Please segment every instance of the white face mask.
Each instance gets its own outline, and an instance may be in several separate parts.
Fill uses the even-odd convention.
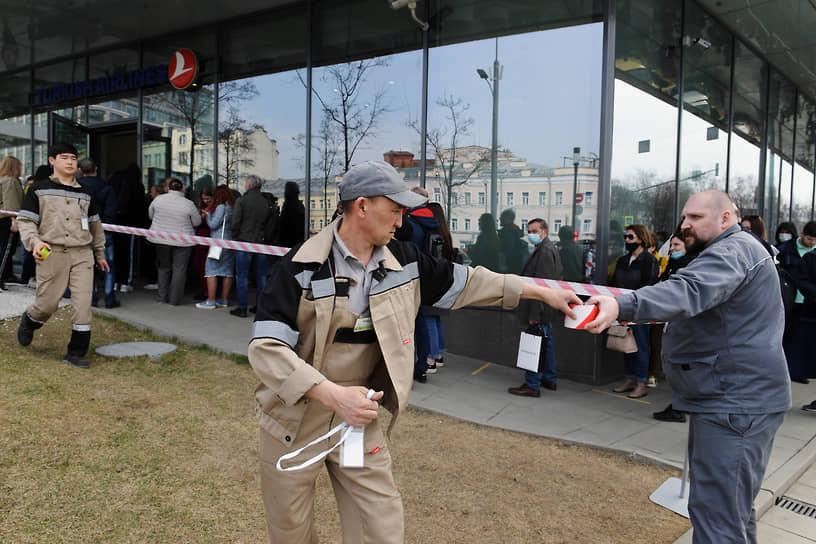
[[[794,236],[790,233],[781,233],[777,236],[781,242],[785,242],[790,241],[793,237]]]

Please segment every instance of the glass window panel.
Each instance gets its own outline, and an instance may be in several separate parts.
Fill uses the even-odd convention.
[[[816,150],[814,143],[816,136],[816,108],[812,102],[800,94],[797,106],[796,141],[793,186],[793,195],[791,220],[796,224],[798,230],[801,230],[805,223],[811,219],[812,213],[814,182],[814,154]]]
[[[761,198],[759,191],[759,179],[760,147],[764,115],[762,111],[762,94],[767,67],[759,57],[738,40],[736,44],[734,69],[733,132],[731,140],[728,192],[743,215],[762,215],[759,205]]]
[[[625,0],[618,3],[618,22],[616,40],[615,85],[611,177],[611,200],[608,255],[609,275],[613,271],[616,260],[623,252],[624,225],[638,223],[644,224],[655,231],[673,232],[674,227],[677,132],[677,83],[680,65],[682,2],[677,0],[654,2],[646,0]],[[709,123],[702,126],[698,134],[704,141]]]
[[[725,189],[725,165],[727,158],[727,125],[731,64],[732,36],[727,30],[693,3],[687,3],[684,42],[683,116],[681,136],[679,199],[681,207],[691,194],[708,189]]]
[[[0,120],[0,157],[13,156],[22,162],[22,176],[24,177],[33,172],[31,150],[31,115],[21,115]],[[20,181],[25,181],[24,178]]]
[[[68,84],[87,80],[87,57],[80,56],[73,59],[54,64],[34,68],[34,84],[33,105],[37,108],[45,108],[64,107],[83,102],[81,90]]]
[[[243,91],[236,96],[244,96],[235,100],[221,101],[219,105],[219,164],[218,173],[219,183],[226,183],[243,192],[241,178],[249,173],[264,179],[263,191],[271,193],[278,198],[279,206],[284,204],[284,189],[286,182],[296,182],[299,188],[301,201],[305,198],[305,178],[306,88],[292,71],[232,81],[228,83],[243,87]],[[325,225],[336,208],[335,179],[330,177],[328,195],[313,192],[307,211],[311,217],[310,225],[313,230],[320,223],[315,219],[321,219]],[[313,164],[312,177],[318,175]],[[317,159],[313,148],[312,159]],[[276,100],[268,100],[273,95]]]
[[[213,163],[215,85],[202,85],[194,91],[186,90],[174,90],[146,95],[144,99],[144,115],[143,124],[159,129],[161,137],[170,139],[172,148],[171,169],[172,174],[185,182],[185,186],[197,193],[201,186],[212,185],[214,172]],[[147,176],[147,172],[142,173]]]
[[[495,270],[517,272],[524,256],[500,254],[498,240],[505,240],[504,247],[514,247],[523,234],[518,226],[523,219],[541,217],[553,226],[558,219],[561,225],[572,225],[575,176],[572,153],[574,147],[580,148],[580,173],[577,178],[579,192],[597,190],[598,171],[591,159],[598,155],[600,107],[600,68],[602,45],[602,24],[590,24],[521,34],[432,48],[429,55],[428,157],[435,165],[429,169],[428,188],[438,190],[445,207],[450,190],[472,191],[478,195],[478,206],[450,206],[450,217],[459,221],[470,219],[474,230],[453,233],[454,245],[466,248],[471,261]],[[493,131],[494,118],[497,127],[495,193],[491,195]],[[581,217],[594,216],[596,208],[575,207]],[[547,74],[559,73],[559,86],[547,84]],[[558,242],[558,229],[552,228],[549,235]],[[554,53],[559,50],[570,50],[570,57]],[[494,209],[504,220],[488,214]],[[555,199],[545,198],[555,190]],[[541,127],[560,127],[557,131]],[[494,96],[499,97],[494,111]]]
[[[418,185],[420,168],[419,146],[421,125],[418,119],[421,99],[421,72],[422,56],[420,50],[317,68],[313,72],[312,178],[311,189],[313,195],[327,199],[327,205],[318,214],[326,220],[330,219],[336,206],[336,181],[349,167],[367,160],[386,160],[399,169],[408,184]]]
[[[410,50],[419,50],[422,46],[422,34],[417,24],[411,18],[408,9],[392,10],[387,2],[371,2],[367,0],[347,0],[343,2],[320,2],[320,9],[314,10],[315,20],[312,26],[313,46],[312,52],[314,65],[327,65],[346,61],[350,58],[372,58]],[[424,11],[420,5],[418,14]]]
[[[278,72],[305,66],[308,32],[305,5],[270,12],[236,24],[223,25],[221,29],[221,79],[229,79],[252,76],[264,73]]]
[[[0,85],[0,118],[10,116],[16,113],[20,113],[28,111],[30,106],[29,101],[29,93],[31,82],[31,72],[27,70],[11,73],[3,74],[2,79],[2,85]]]
[[[767,140],[768,148],[766,162],[765,207],[762,213],[769,230],[774,231],[780,222],[788,220],[790,213],[790,203],[793,147],[793,121],[796,110],[796,88],[779,73],[772,71],[770,77],[770,86],[768,90],[768,119]]]

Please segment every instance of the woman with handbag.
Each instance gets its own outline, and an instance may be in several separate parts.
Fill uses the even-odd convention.
[[[233,250],[210,245],[205,266],[205,276],[207,284],[207,299],[196,304],[196,308],[209,310],[229,307],[228,298],[232,283],[235,259]],[[232,193],[225,184],[217,187],[213,194],[214,211],[205,213],[206,222],[211,231],[211,238],[225,240],[232,239],[231,227],[232,209],[235,199]],[[218,277],[222,277],[221,288],[221,299],[216,299]]]
[[[641,224],[634,224],[626,227],[624,239],[627,253],[618,259],[609,285],[633,290],[645,286],[655,284],[659,275],[659,266],[657,261],[646,249],[651,243],[651,236],[646,226]],[[622,385],[612,390],[617,393],[629,393],[628,397],[635,399],[647,396],[647,388],[649,361],[649,325],[631,325],[631,331],[637,345],[637,351],[624,354],[624,365],[626,380]]]

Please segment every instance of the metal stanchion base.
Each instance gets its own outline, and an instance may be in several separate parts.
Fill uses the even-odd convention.
[[[651,501],[672,511],[689,519],[688,506],[688,484],[684,486],[681,478],[674,477],[670,477],[653,492],[649,497]]]

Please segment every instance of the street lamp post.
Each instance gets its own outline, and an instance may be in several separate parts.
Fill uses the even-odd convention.
[[[498,123],[499,85],[502,68],[498,60],[498,38],[496,38],[495,45],[495,57],[493,65],[493,72],[492,79],[484,69],[477,69],[477,73],[481,79],[485,80],[491,92],[493,100],[492,123],[491,172],[490,210],[494,220],[497,218],[497,157]]]
[[[576,214],[577,206],[577,191],[578,169],[580,162],[580,147],[573,147],[574,180],[572,209],[572,225],[574,234],[578,230],[578,226]]]

